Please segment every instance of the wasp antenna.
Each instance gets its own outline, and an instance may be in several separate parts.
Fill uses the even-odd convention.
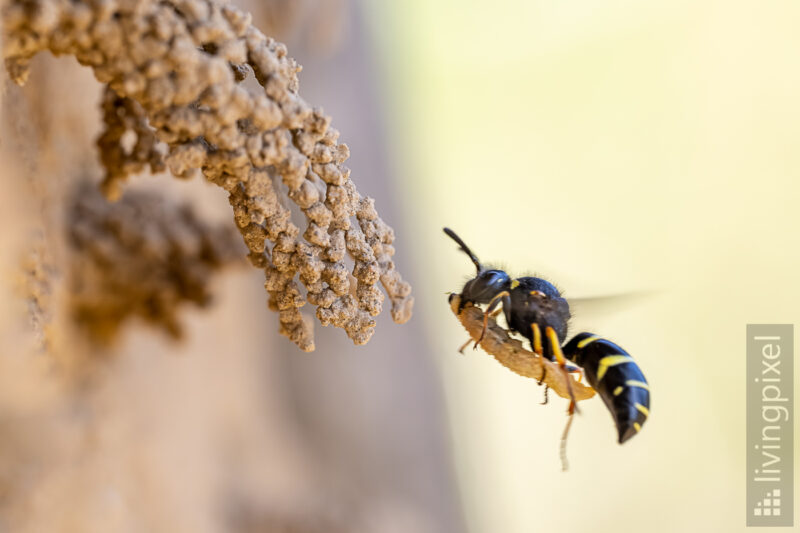
[[[475,265],[479,274],[481,272],[485,269],[483,267],[475,255],[470,249],[457,234],[450,229],[446,227],[443,228],[444,232],[458,244],[463,252],[467,254]]]

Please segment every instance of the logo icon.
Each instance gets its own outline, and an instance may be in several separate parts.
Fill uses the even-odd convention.
[[[772,491],[768,491],[762,501],[757,502],[756,506],[753,510],[753,516],[780,516],[781,512],[780,505],[781,502],[780,497],[780,489],[775,489]]]

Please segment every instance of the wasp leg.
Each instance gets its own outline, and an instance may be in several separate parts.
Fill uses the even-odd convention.
[[[562,434],[560,446],[560,456],[562,464],[562,471],[568,471],[568,464],[566,452],[566,446],[568,434],[572,423],[573,417],[573,413],[569,413],[567,423],[564,430]]]
[[[568,365],[566,368],[567,372],[574,375],[577,382],[580,383],[582,382],[583,372],[583,370],[579,367],[571,365]]]
[[[567,369],[566,360],[561,348],[556,332],[552,327],[548,326],[546,329],[546,334],[550,342],[553,353],[558,363],[559,367],[562,371],[566,380],[567,387],[570,397],[570,402],[568,412],[571,416],[575,412],[579,412],[572,385],[572,380]]]
[[[489,304],[484,312],[483,319],[483,325],[481,333],[473,348],[473,349],[477,349],[478,346],[483,339],[488,328],[488,320],[497,307],[502,303],[508,307],[510,307],[510,293],[507,291],[502,291],[496,295],[490,300]]]
[[[541,332],[539,325],[535,322],[531,324],[533,341],[532,343],[535,353],[542,357],[543,357],[543,350]],[[536,383],[540,386],[542,385],[546,375],[546,366],[543,364],[541,365],[542,371],[540,378]],[[545,385],[544,395],[544,399],[541,405],[546,405],[549,400],[548,395],[549,385]]]
[[[541,331],[539,325],[534,322],[531,326],[533,340],[532,341],[532,345],[534,352],[541,357],[543,357],[543,351]],[[542,385],[546,375],[546,366],[543,364],[541,365],[542,371],[541,375],[537,382],[540,387]],[[545,392],[545,400],[542,404],[547,404],[547,389]]]
[[[543,356],[543,350],[541,332],[540,328],[537,322],[531,324],[533,340],[532,344],[534,349],[534,352],[540,356]]]
[[[472,338],[469,338],[458,350],[459,353],[464,354],[463,350],[468,346],[471,341],[472,343]]]

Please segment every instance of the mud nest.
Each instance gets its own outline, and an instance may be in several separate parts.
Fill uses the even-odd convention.
[[[308,352],[314,349],[312,326],[299,311],[307,302],[317,306],[316,315],[322,324],[343,328],[356,345],[366,343],[374,332],[374,317],[381,312],[384,294],[376,285],[380,282],[391,302],[391,315],[398,324],[410,319],[413,300],[410,287],[393,267],[394,231],[380,219],[372,199],[360,196],[345,165],[350,151],[321,109],[309,106],[298,94],[298,64],[288,56],[285,46],[264,35],[251,24],[250,14],[216,0],[155,1],[151,0],[18,0],[7,2],[3,12],[5,66],[13,80],[22,85],[27,78],[30,60],[41,50],[76,57],[79,62],[92,68],[97,79],[107,87],[103,101],[104,131],[98,142],[106,175],[102,188],[114,200],[128,176],[147,170],[154,172],[169,170],[175,177],[188,178],[202,172],[206,179],[227,191],[237,227],[248,249],[250,262],[265,273],[270,308],[279,313],[280,332]],[[293,202],[306,217],[304,231],[293,222],[287,203]]]
[[[72,259],[69,278],[70,309],[76,322],[90,333],[94,340],[107,344],[115,338],[121,325],[130,318],[138,318],[165,331],[174,338],[181,338],[182,330],[178,317],[181,306],[188,303],[203,308],[211,302],[210,278],[223,267],[241,260],[240,247],[234,246],[233,231],[228,225],[211,226],[198,217],[189,205],[174,204],[153,193],[143,192],[129,192],[118,204],[110,204],[90,185],[79,187],[71,206],[68,233]]]

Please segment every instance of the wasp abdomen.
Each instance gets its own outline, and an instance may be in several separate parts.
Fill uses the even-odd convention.
[[[563,349],[565,356],[583,368],[588,382],[595,389],[611,412],[618,431],[619,443],[623,443],[638,433],[649,415],[650,401],[649,386],[640,368],[626,351],[614,343],[590,333],[580,333],[571,339]]]

